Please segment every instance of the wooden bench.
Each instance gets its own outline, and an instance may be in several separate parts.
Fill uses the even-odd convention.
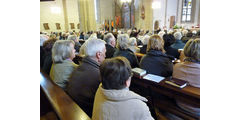
[[[62,120],[91,120],[87,114],[68,96],[63,89],[58,86],[51,80],[47,74],[45,74],[41,69],[40,78],[40,83],[41,89],[44,93],[49,101],[51,105],[58,117]]]
[[[185,119],[199,119],[199,116],[195,116],[192,114],[188,113],[176,106],[177,105],[170,101],[161,101],[156,98],[156,96],[152,95],[153,92],[167,97],[173,100],[177,100],[184,101],[184,102],[197,107],[200,107],[200,89],[195,87],[189,86],[187,86],[182,89],[174,87],[165,83],[165,80],[167,80],[170,78],[167,78],[159,83],[153,82],[148,80],[142,79],[136,77],[132,77],[132,80],[130,88],[131,90],[131,86],[136,88],[132,88],[134,89],[142,89],[137,92],[146,97],[150,98],[148,97],[150,96],[153,106],[157,107],[165,111],[172,113],[181,117]],[[148,95],[147,93],[143,91],[150,91]]]
[[[139,62],[140,62],[141,58],[146,54],[139,53],[135,53],[136,56]]]

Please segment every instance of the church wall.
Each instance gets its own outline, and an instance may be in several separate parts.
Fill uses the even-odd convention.
[[[98,0],[99,2],[100,11],[98,15],[100,16],[100,19],[97,24],[97,28],[101,27],[101,25],[103,25],[105,21],[106,20],[110,20],[108,21],[113,20],[115,19],[114,15],[115,17],[115,4],[113,0]]]
[[[69,31],[71,31],[75,30],[77,33],[79,30],[77,27],[78,22],[79,24],[79,19],[78,8],[78,4],[77,0],[66,0],[66,4],[67,10],[66,8],[67,13],[67,17],[68,21]],[[70,23],[74,23],[75,29],[71,29]]]
[[[157,1],[155,2],[160,2],[160,8],[158,9],[154,9],[153,12],[153,24],[156,20],[159,21],[159,27],[162,28],[163,28],[164,25],[165,27],[165,21],[166,9],[165,11],[166,7],[166,0],[153,0],[153,2]]]
[[[65,29],[64,23],[65,25],[65,23],[63,11],[63,7],[62,0],[54,0],[56,1],[46,2],[40,2],[40,31],[44,31],[50,33],[52,31],[64,31]],[[57,14],[51,12],[51,7],[54,7],[53,6],[58,7],[60,8],[60,12],[61,13]],[[50,30],[45,30],[43,26],[43,23],[48,23]],[[61,29],[62,30],[57,30],[56,27],[55,23],[60,23]]]
[[[77,29],[77,24],[79,23],[78,6],[77,0],[65,0],[66,2],[66,16],[64,16],[64,0],[56,0],[54,1],[44,2],[40,2],[40,30],[43,31],[50,33],[51,32],[57,32],[68,31],[66,30],[71,31],[76,30],[74,31],[79,31],[79,29]],[[52,13],[51,11],[51,7],[59,7],[60,9],[60,13]],[[45,30],[43,26],[43,23],[48,23],[50,30]],[[61,30],[57,30],[55,23],[60,23]],[[70,23],[74,23],[75,29],[71,29],[70,24]],[[67,26],[64,25],[66,24]]]
[[[135,18],[139,20],[137,21],[136,22],[136,27],[139,29],[149,30],[152,31],[153,29],[153,13],[152,4],[152,0],[143,0],[141,1],[143,2],[139,3],[139,7],[138,8],[135,12],[135,15],[137,12],[137,15],[134,16],[136,16]],[[145,10],[145,18],[144,21],[141,17],[141,11],[142,5],[144,6]]]
[[[177,6],[178,0],[167,0],[167,6],[166,19],[165,17],[166,24],[165,24],[168,30],[170,26],[170,18],[171,16],[175,16],[175,20],[176,22],[177,14]]]

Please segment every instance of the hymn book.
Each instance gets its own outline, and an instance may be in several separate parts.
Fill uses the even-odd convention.
[[[141,77],[145,75],[146,75],[146,70],[138,68],[134,68],[133,70],[132,68],[133,75],[137,77]]]
[[[177,79],[170,79],[172,80],[168,80],[164,82],[166,83],[173,86],[180,88],[185,88],[183,87],[187,86],[188,82],[183,80]]]

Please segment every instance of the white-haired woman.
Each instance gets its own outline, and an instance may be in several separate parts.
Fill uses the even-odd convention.
[[[140,51],[140,50],[137,46],[137,41],[135,37],[131,37],[129,40],[129,44],[128,42],[129,47],[128,47],[132,52],[137,53],[135,52],[139,53]]]
[[[122,56],[127,58],[130,63],[132,68],[138,67],[139,65],[139,63],[136,56],[128,47],[129,40],[129,36],[126,34],[121,34],[120,36],[119,34],[117,41],[117,46],[116,44],[117,50],[115,52],[113,56],[115,57],[116,56]]]
[[[146,54],[147,46],[148,42],[150,38],[150,36],[149,35],[145,35],[142,39],[143,47],[140,48],[140,53],[145,54]]]
[[[50,76],[53,81],[59,86],[65,90],[68,83],[69,77],[74,69],[79,65],[76,64],[72,61],[75,56],[74,41],[70,40],[65,40],[63,41],[58,41],[53,45],[52,52],[52,57],[53,63],[50,72]]]
[[[179,49],[183,49],[184,45],[185,47],[185,43],[183,43],[181,39],[182,37],[182,36],[181,32],[176,32],[175,31],[174,36],[176,40],[175,43],[171,45],[172,48]]]

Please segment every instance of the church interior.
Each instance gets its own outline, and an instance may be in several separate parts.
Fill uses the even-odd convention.
[[[200,118],[200,0],[40,0],[40,120],[141,120],[199,120]]]

